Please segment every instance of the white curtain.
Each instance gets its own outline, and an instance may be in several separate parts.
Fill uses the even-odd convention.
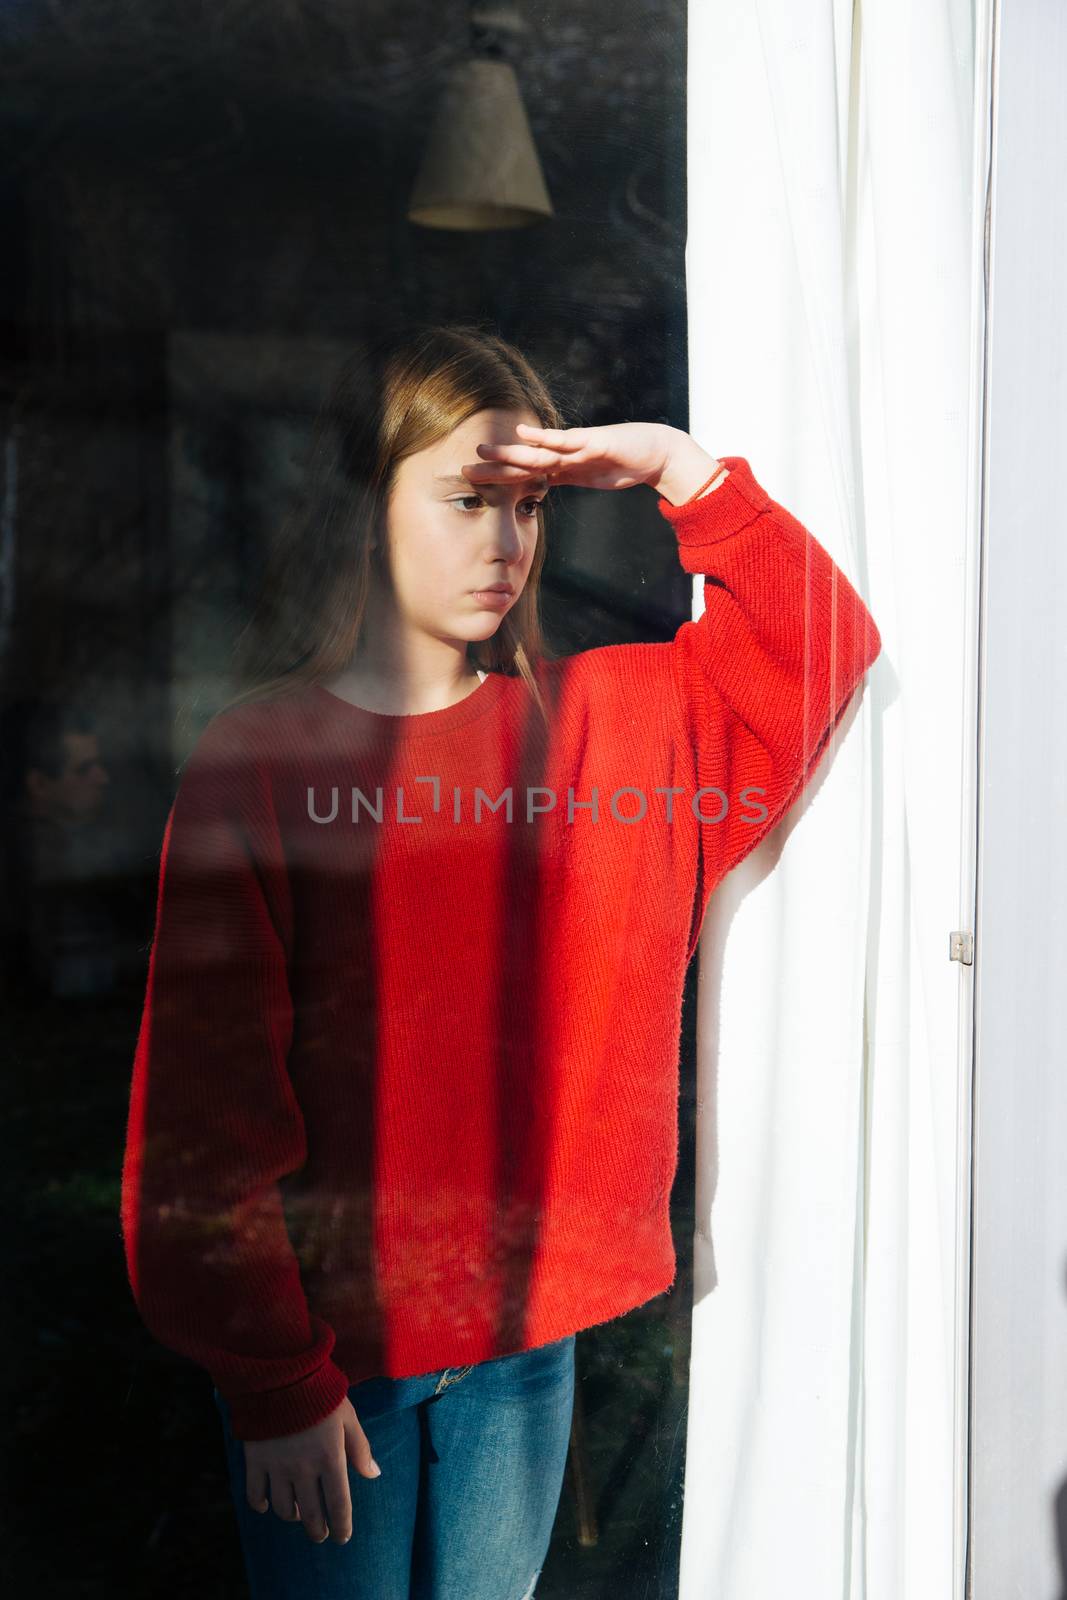
[[[959,1592],[963,1292],[957,1283],[965,1231],[969,969],[949,959],[949,931],[969,928],[973,644],[981,278],[975,270],[975,16],[968,0],[692,0],[689,12],[689,276],[691,432],[715,454],[743,454],[761,485],[814,532],[869,604],[884,647],[810,788],[778,830],[721,886],[710,907],[700,951],[695,1297],[680,1599],[943,1600]]]

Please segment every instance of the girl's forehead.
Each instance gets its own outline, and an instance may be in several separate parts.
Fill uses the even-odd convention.
[[[443,455],[454,453],[457,448],[471,450],[478,442],[493,443],[521,442],[516,438],[515,429],[517,423],[526,422],[538,427],[538,419],[532,411],[523,409],[503,410],[482,410],[466,419],[448,435],[430,447],[430,451]]]

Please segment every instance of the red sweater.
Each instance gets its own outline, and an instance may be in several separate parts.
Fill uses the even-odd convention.
[[[677,508],[659,499],[686,571],[705,575],[704,612],[667,642],[609,645],[536,666],[551,722],[547,733],[523,679],[494,673],[461,702],[426,714],[391,717],[354,707],[319,685],[217,714],[186,763],[163,838],[155,935],[134,1067],[123,1175],[122,1220],[130,1285],[145,1324],[161,1342],[204,1366],[229,1404],[237,1437],[255,1440],[300,1431],[330,1414],[353,1384],[372,1375],[408,1376],[527,1349],[623,1314],[669,1288],[676,1272],[668,1206],[677,1160],[678,1053],[684,976],[714,887],[779,821],[803,789],[881,641],[864,603],[815,538],[756,483],[745,458],[723,457],[731,472],[717,490]]]

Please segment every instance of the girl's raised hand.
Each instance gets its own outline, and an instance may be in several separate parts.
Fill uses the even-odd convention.
[[[686,494],[694,492],[718,464],[687,433],[665,424],[633,422],[583,428],[551,429],[520,423],[515,426],[520,443],[477,445],[482,461],[461,468],[471,484],[501,483],[544,477],[551,484],[566,484],[598,489],[624,489],[645,483],[672,499],[684,488]]]

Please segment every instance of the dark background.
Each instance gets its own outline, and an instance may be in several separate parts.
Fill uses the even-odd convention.
[[[337,362],[382,324],[487,317],[543,370],[572,424],[638,419],[685,424],[685,7],[681,0],[561,0],[518,7],[530,28],[511,52],[556,215],[513,232],[450,233],[411,226],[404,212],[444,73],[468,52],[467,7],[442,0],[8,0],[0,12],[0,670],[5,703],[28,693],[89,710],[109,775],[101,889],[115,908],[116,980],[95,994],[12,993],[3,1025],[8,1340],[3,1372],[9,1523],[3,1557],[9,1594],[241,1597],[246,1592],[208,1377],[150,1340],[128,1295],[118,1220],[119,1179],[131,1065],[152,928],[159,843],[181,756],[228,691],[225,664],[273,529],[298,485],[311,420]],[[683,1049],[682,1160],[674,1198],[679,1274],[674,1290],[624,1319],[578,1335],[580,1423],[539,1596],[676,1595],[689,1343],[693,1101],[691,968]],[[556,650],[671,636],[690,611],[691,585],[649,490],[612,496],[557,490],[542,588],[546,632]],[[581,1479],[595,1514],[595,1544],[579,1538]]]

